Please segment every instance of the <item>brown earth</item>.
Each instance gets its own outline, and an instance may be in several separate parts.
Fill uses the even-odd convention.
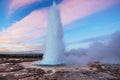
[[[31,64],[33,61],[37,61],[37,59],[31,58],[0,58],[0,80],[120,80],[120,65],[118,64],[105,64],[95,63],[91,63],[86,66],[80,67],[81,66],[72,67],[68,66],[52,67],[47,67],[35,66]]]

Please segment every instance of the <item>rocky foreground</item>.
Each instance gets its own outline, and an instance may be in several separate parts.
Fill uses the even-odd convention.
[[[109,64],[92,63],[87,65],[88,66],[80,67],[72,67],[68,66],[58,67],[45,67],[35,66],[31,65],[31,62],[35,61],[38,59],[28,58],[0,58],[0,80],[120,80],[120,65],[116,64],[109,65]]]

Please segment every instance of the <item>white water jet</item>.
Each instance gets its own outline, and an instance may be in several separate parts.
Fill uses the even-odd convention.
[[[58,9],[56,4],[54,1],[53,4],[50,8],[50,12],[48,18],[48,23],[47,34],[45,48],[45,52],[43,58],[43,60],[41,61],[36,62],[35,64],[38,65],[47,65],[49,66],[62,65],[64,64],[64,50],[63,35],[63,31],[61,22],[59,9]]]

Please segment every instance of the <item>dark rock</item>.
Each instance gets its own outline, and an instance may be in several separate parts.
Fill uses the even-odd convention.
[[[24,67],[18,64],[14,65],[6,68],[6,70],[4,71],[9,72],[18,71],[24,69]]]
[[[0,80],[9,80],[3,77],[0,77]]]
[[[49,74],[53,72],[52,70],[49,70],[45,73]]]
[[[88,68],[89,66],[90,70],[99,71],[97,72],[102,72],[106,71],[106,70],[105,66],[104,66],[99,63],[90,63],[89,65],[88,63]]]

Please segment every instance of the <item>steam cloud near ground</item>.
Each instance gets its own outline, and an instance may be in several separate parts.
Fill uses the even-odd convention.
[[[97,42],[93,42],[91,45],[90,44],[88,48],[84,49],[74,49],[66,53],[69,53],[66,58],[66,62],[70,65],[85,65],[92,62],[108,63],[111,64],[120,64],[120,31],[116,31],[118,32],[113,33],[110,37],[109,41],[107,43],[98,41]]]

